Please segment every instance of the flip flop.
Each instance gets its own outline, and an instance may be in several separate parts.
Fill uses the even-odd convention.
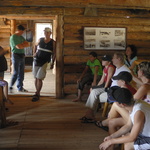
[[[88,118],[85,116],[84,116],[78,120],[92,120],[94,119]]]
[[[96,126],[108,132],[109,128],[107,126],[103,126],[102,121],[96,121],[95,124]]]

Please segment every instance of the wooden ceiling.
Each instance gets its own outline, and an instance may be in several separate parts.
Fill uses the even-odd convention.
[[[135,9],[144,9],[149,10],[150,8],[150,0],[34,0],[36,1],[30,0],[1,0],[0,3],[0,7],[60,7],[88,7],[105,8],[113,8],[120,9],[118,8]]]

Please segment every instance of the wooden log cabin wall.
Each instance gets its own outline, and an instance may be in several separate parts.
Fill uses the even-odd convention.
[[[35,18],[53,17],[56,19],[52,19],[57,25],[56,35],[57,45],[56,70],[56,97],[61,98],[67,95],[74,94],[77,92],[76,87],[76,80],[80,75],[88,58],[89,50],[84,50],[83,45],[83,28],[88,26],[97,27],[125,27],[127,30],[127,44],[134,44],[138,49],[138,59],[145,59],[149,60],[150,54],[150,2],[147,0],[128,0],[124,1],[116,0],[101,0],[97,1],[93,0],[79,0],[75,1],[67,0],[50,0],[44,1],[38,0],[34,1],[28,0],[29,1],[21,0],[23,1],[13,0],[6,0],[4,1],[0,1],[0,45],[6,49],[10,50],[9,43],[9,37],[12,33],[12,29],[11,20],[16,19],[17,20],[22,17],[27,20],[35,20]],[[103,54],[113,54],[116,50],[96,50],[100,59]],[[10,56],[7,56],[7,59],[10,65]]]

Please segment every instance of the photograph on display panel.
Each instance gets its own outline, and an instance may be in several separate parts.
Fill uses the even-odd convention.
[[[115,50],[125,50],[126,44],[126,28],[115,28],[95,27],[84,27],[84,49],[87,50],[92,50],[90,49],[99,50],[103,50],[110,49]]]

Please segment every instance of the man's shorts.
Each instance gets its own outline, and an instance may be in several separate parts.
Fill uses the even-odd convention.
[[[142,135],[139,135],[134,143],[134,149],[137,150],[150,150],[150,137],[146,137]]]
[[[34,78],[35,78],[39,79],[44,80],[45,76],[46,76],[46,72],[47,66],[48,63],[46,63],[42,66],[35,66],[34,61],[33,63],[33,67],[32,72],[34,76]]]

